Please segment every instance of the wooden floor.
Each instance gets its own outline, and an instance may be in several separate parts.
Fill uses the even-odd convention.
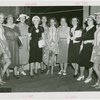
[[[7,82],[5,85],[1,86],[0,87],[1,88],[11,88],[12,90],[12,92],[67,92],[76,91],[74,92],[78,91],[76,92],[83,91],[100,91],[100,90],[96,90],[96,89],[91,87],[90,85],[95,83],[96,79],[95,80],[95,75],[93,75],[93,79],[91,83],[85,84],[82,80],[81,82],[77,82],[75,78],[73,78],[73,69],[69,66],[67,69],[67,75],[65,76],[59,75],[57,74],[60,69],[58,68],[60,67],[55,67],[54,70],[54,74],[52,75],[41,74],[39,70],[38,73],[39,71],[39,74],[34,76],[34,79],[31,79],[28,74],[28,70],[27,72],[27,76],[20,76],[20,79],[16,79],[12,76],[14,75],[11,75],[11,79],[8,81]],[[85,74],[86,76],[88,75],[86,74]]]

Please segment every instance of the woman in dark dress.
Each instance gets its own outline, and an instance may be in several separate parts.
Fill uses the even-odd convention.
[[[42,35],[44,34],[42,34],[44,31],[43,27],[39,26],[40,20],[41,19],[37,16],[34,16],[32,19],[33,24],[30,28],[29,26],[29,33],[31,33],[30,47],[29,56],[30,70],[30,75],[32,79],[33,77],[33,69],[32,62],[34,64],[35,72],[36,75],[37,73],[37,69],[39,65],[39,63],[43,62],[42,61],[42,54],[43,56],[42,52],[42,48],[39,48],[39,47],[38,43],[41,38],[42,40]]]
[[[94,64],[90,61],[92,53],[93,47],[94,34],[96,30],[94,17],[92,16],[90,16],[88,17],[86,22],[87,26],[83,32],[83,33],[82,39],[83,47],[80,53],[79,60],[80,71],[80,75],[78,79],[76,80],[79,81],[84,80],[84,70],[85,68],[89,69],[89,73],[88,76],[84,82],[87,83],[91,81],[93,79],[91,77],[93,69],[92,70],[93,65]]]
[[[76,17],[72,18],[71,24],[72,24],[71,32],[70,36],[70,40],[68,52],[68,63],[71,64],[73,65],[71,66],[73,66],[75,70],[74,75],[74,77],[77,77],[78,73],[78,63],[79,57],[80,47],[81,41],[76,39],[79,38],[82,36],[82,29],[77,25],[79,25],[79,21],[78,18],[74,18]]]

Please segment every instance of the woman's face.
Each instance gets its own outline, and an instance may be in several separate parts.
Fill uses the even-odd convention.
[[[33,22],[34,25],[39,25],[40,22],[38,18],[35,18]]]
[[[100,15],[97,15],[96,20],[97,24],[100,24]]]
[[[26,17],[20,17],[20,22],[23,23],[24,23],[26,19],[24,18]]]
[[[13,17],[8,17],[7,19],[7,23],[9,23],[13,24]]]
[[[46,23],[47,22],[47,18],[45,17],[46,16],[42,17],[42,23]]]
[[[93,19],[92,18],[88,18],[87,22],[88,26],[92,26],[93,24]]]
[[[54,20],[52,18],[50,21],[50,26],[54,26],[56,24]]]
[[[66,19],[64,18],[62,18],[60,22],[61,25],[64,26],[66,25]]]
[[[74,26],[78,25],[78,21],[77,18],[73,18],[72,21],[72,25]]]
[[[4,16],[2,15],[0,15],[0,23],[1,25],[4,21]]]

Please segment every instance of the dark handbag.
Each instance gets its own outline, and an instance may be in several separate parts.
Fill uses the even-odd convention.
[[[19,47],[23,46],[23,44],[20,38],[18,36],[17,41]]]

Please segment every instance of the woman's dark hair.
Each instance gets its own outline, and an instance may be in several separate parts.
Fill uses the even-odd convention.
[[[65,21],[68,25],[68,21],[65,17],[61,17],[60,20],[61,21],[63,19],[65,19]]]
[[[53,18],[50,18],[48,22],[48,26],[50,27],[50,21],[53,20],[54,20],[56,24],[55,25],[56,29],[58,27],[58,23],[56,18],[55,17],[51,17]]]
[[[12,17],[13,19],[13,23],[16,23],[16,20],[14,16],[13,15],[9,15],[5,18],[4,23],[7,24],[7,21],[9,17]]]
[[[91,18],[93,21],[93,25],[95,25],[96,27],[97,24],[95,20],[91,17],[88,17]],[[84,24],[87,28],[88,25],[87,22],[88,20],[87,18],[87,21],[84,22]]]
[[[71,28],[72,26],[72,21],[74,18],[77,19],[78,24],[77,22],[78,27],[80,23],[80,22],[79,18],[75,17],[74,17],[70,20]]]
[[[47,20],[48,18],[46,16],[42,16],[40,22],[41,25],[42,23],[42,18],[45,17]],[[48,19],[46,23],[47,24],[48,23]]]

